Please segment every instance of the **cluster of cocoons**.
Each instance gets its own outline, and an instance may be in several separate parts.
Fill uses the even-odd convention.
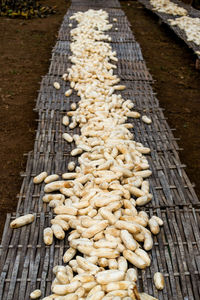
[[[75,90],[80,97],[79,106],[73,105],[67,115],[63,117],[63,124],[71,128],[80,127],[80,134],[71,136],[65,132],[63,136],[67,143],[75,142],[76,148],[72,150],[71,155],[78,156],[79,167],[73,162],[68,163],[68,172],[62,174],[62,179],[56,174],[48,175],[45,171],[34,178],[34,184],[45,182],[43,201],[53,207],[55,216],[51,221],[51,226],[44,229],[44,241],[46,245],[52,245],[54,236],[61,240],[65,238],[65,232],[71,229],[68,237],[69,249],[64,253],[63,260],[66,266],[55,266],[53,270],[55,277],[51,288],[53,294],[42,299],[47,300],[53,299],[60,300],[65,299],[110,300],[131,299],[152,300],[156,298],[144,293],[139,293],[137,289],[137,268],[144,269],[150,266],[151,260],[148,252],[153,246],[152,234],[158,234],[164,222],[157,216],[149,217],[147,213],[137,208],[146,204],[152,200],[148,178],[151,174],[147,158],[143,155],[150,153],[150,149],[135,141],[134,136],[129,129],[133,128],[132,124],[128,122],[128,118],[140,118],[140,113],[130,110],[135,106],[131,100],[124,100],[121,95],[115,92],[127,88],[119,84],[120,80],[114,72],[118,58],[108,42],[112,39],[104,33],[113,27],[108,21],[108,13],[102,10],[90,10],[76,13],[71,18],[78,22],[77,27],[71,30],[72,41],[70,46],[72,54],[70,58],[72,65],[63,76],[64,80],[70,81],[70,87]],[[155,287],[160,290],[164,288],[164,276],[158,272],[154,276]],[[152,123],[150,118],[143,116],[143,121],[147,124]],[[129,268],[129,262],[134,266]],[[54,83],[55,89],[59,86]]]
[[[186,16],[188,14],[187,10],[170,1],[171,0],[150,0],[150,4],[155,8],[153,9],[159,12],[174,15]]]
[[[168,20],[172,26],[177,26],[182,30],[185,32],[186,36],[188,41],[193,42],[197,45],[199,45],[200,47],[200,18],[194,18],[187,16],[182,16],[184,17],[177,18],[174,20],[172,19]],[[196,54],[200,54],[200,51],[199,53]]]

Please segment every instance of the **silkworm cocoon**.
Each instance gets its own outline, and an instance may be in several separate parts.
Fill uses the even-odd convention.
[[[109,220],[107,221],[111,224],[115,224],[115,223],[117,220],[116,216],[112,214],[113,213],[108,210],[104,208],[102,208],[101,210],[100,208],[100,213],[104,219]]]
[[[65,267],[60,265],[57,265],[53,267],[53,272],[56,276],[57,272],[63,272],[67,274],[66,272],[66,268]]]
[[[109,269],[118,269],[118,263],[116,259],[109,259],[108,262]]]
[[[77,177],[77,173],[73,172],[74,173],[63,173],[62,176],[63,179],[68,179],[66,180],[75,179]]]
[[[132,219],[132,221],[141,225],[141,226],[146,227],[148,223],[148,220],[141,218],[143,217],[137,216],[133,216]]]
[[[97,241],[101,239],[104,239],[104,232],[102,231],[98,233],[93,237],[94,242],[95,241]]]
[[[62,120],[62,124],[66,126],[70,125],[69,124],[69,117],[68,116],[64,116]]]
[[[65,267],[66,271],[69,281],[71,281],[73,277],[73,272],[72,268],[68,265]]]
[[[142,250],[144,249],[139,248],[135,250],[135,254],[142,258],[146,263],[147,266],[150,266],[151,262],[150,258],[146,252],[147,251]]]
[[[115,201],[113,202],[108,205],[107,205],[106,209],[112,211],[116,211],[120,209],[122,205],[123,204],[119,201]]]
[[[55,89],[60,89],[60,84],[58,82],[54,82],[53,85]]]
[[[122,271],[116,270],[108,270],[104,271],[97,273],[95,277],[96,277],[96,281],[100,284],[107,284],[111,282],[123,281],[122,280],[124,279],[125,275],[126,274]]]
[[[69,226],[67,222],[63,220],[59,219],[61,220],[57,219],[52,219],[51,222],[52,226],[53,224],[57,224],[61,226],[64,231],[67,231],[69,228]]]
[[[100,197],[95,199],[95,205],[98,207],[103,207],[108,205],[113,202],[121,200],[121,196],[119,195],[109,195],[108,197],[104,196],[106,197]]]
[[[79,148],[76,148],[71,151],[71,155],[74,156],[81,154],[83,151],[83,150]]]
[[[33,182],[36,184],[38,184],[44,181],[44,179],[48,176],[47,172],[43,172],[33,178]]]
[[[150,118],[149,118],[145,115],[143,116],[142,117],[142,121],[147,124],[151,124],[152,122]]]
[[[98,262],[99,266],[104,268],[108,266],[108,259],[104,258],[99,258]]]
[[[158,272],[157,271],[154,275],[153,280],[154,278],[154,283],[157,289],[159,290],[163,290],[164,288],[165,283],[164,282],[164,277],[162,273]]]
[[[112,226],[108,227],[107,227],[104,232],[107,234],[109,234],[113,236],[114,237],[119,237],[120,235],[120,230],[119,230],[114,227],[110,227]]]
[[[85,289],[83,287],[79,287],[75,292],[75,296],[76,294],[78,298],[76,299],[79,299],[84,296],[85,292]]]
[[[96,293],[86,298],[88,300],[99,300],[103,299],[103,298],[105,294],[103,291],[96,291],[98,292],[94,292]]]
[[[107,293],[108,292],[109,292],[117,290],[127,290],[130,285],[130,281],[119,281],[117,282],[111,282],[107,284],[105,288]]]
[[[69,172],[70,171],[73,171],[74,170],[76,165],[75,166],[75,162],[71,161],[73,162],[69,162],[68,167]]]
[[[140,147],[136,147],[136,150],[143,154],[147,154],[151,152],[150,148],[146,147],[142,147],[144,146]]]
[[[137,197],[140,197],[145,195],[145,193],[140,189],[136,187],[132,186],[133,187],[129,187],[129,189],[130,193]]]
[[[152,249],[153,245],[153,240],[150,233],[146,232],[145,235],[145,237],[143,246],[146,251],[148,251]]]
[[[74,282],[64,285],[54,285],[52,288],[52,290],[55,294],[60,295],[66,295],[66,294],[75,292],[81,285],[81,282],[79,281],[74,281]]]
[[[50,203],[50,201],[55,199],[56,200],[60,200],[62,203],[65,199],[65,196],[61,194],[46,194],[48,195],[44,195],[42,199],[44,203],[45,202],[48,203],[49,201]]]
[[[134,111],[130,111],[126,113],[126,116],[129,117],[136,118],[140,118],[140,116],[141,116],[139,112]]]
[[[152,194],[149,194],[142,196],[138,198],[137,197],[136,204],[138,206],[142,206],[146,204],[152,200]]]
[[[124,272],[126,272],[128,268],[128,264],[126,259],[122,256],[121,255],[118,259],[118,269]]]
[[[61,219],[67,222],[68,222],[73,219],[76,219],[76,217],[72,215],[62,214],[55,216],[55,219]],[[74,234],[74,231],[71,231],[70,234],[69,239],[71,235]],[[77,238],[79,236],[75,237],[73,238]],[[77,235],[77,232],[76,234]]]
[[[56,182],[52,182],[45,185],[44,189],[45,193],[50,193],[54,191],[58,190],[63,187],[65,186],[65,181],[54,181]]]
[[[134,251],[137,248],[137,244],[132,235],[126,230],[121,230],[121,237],[122,241],[127,249]]]
[[[72,268],[77,268],[78,266],[78,264],[76,260],[74,259],[69,261],[69,265],[70,265],[73,271],[75,270]]]
[[[126,230],[127,230],[131,233],[135,234],[140,232],[141,230],[138,224],[131,223],[124,221],[118,221],[115,223],[115,227],[119,229]]]
[[[141,210],[138,214],[138,216],[142,218],[146,221],[148,222],[149,218],[146,212],[142,211]]]
[[[126,290],[114,290],[116,291],[112,291],[108,293],[107,292],[107,296],[113,296],[111,297],[118,296],[122,298],[120,299],[122,299],[127,296],[128,296],[128,291]]]
[[[140,171],[134,172],[135,177],[136,176],[141,176],[142,178],[146,178],[150,176],[151,176],[152,172],[153,171],[147,170],[142,170],[144,171]]]
[[[123,252],[123,256],[136,267],[140,269],[142,269],[146,268],[147,264],[146,263],[143,259],[133,252],[129,250],[124,250]]]
[[[60,192],[67,197],[70,197],[74,196],[74,192],[72,188],[60,188]]]
[[[158,299],[152,296],[145,293],[139,293],[140,299],[143,300],[158,300]]]
[[[155,219],[159,226],[162,226],[164,224],[162,219],[156,216],[152,216],[152,219]]]
[[[146,180],[142,182],[141,189],[145,194],[148,193],[149,193],[149,182],[150,181]]]
[[[119,256],[119,252],[116,250],[114,250],[110,248],[102,248],[96,249],[94,247],[90,254],[92,256],[102,257],[109,258],[115,258]]]
[[[81,218],[81,222],[82,226],[87,228],[92,226],[98,223],[98,221],[86,216],[82,217]],[[87,202],[88,204],[88,201],[84,201],[82,202]]]
[[[96,264],[98,260],[98,257],[93,256],[89,256],[85,255],[84,258],[88,261],[94,264]]]
[[[34,216],[33,214],[28,214],[17,218],[10,223],[10,227],[13,228],[18,228],[31,223],[33,222],[35,217]]]
[[[132,284],[132,282],[136,282],[137,280],[137,270],[133,268],[129,268],[126,273],[125,280],[127,280],[131,282]]]
[[[61,240],[64,239],[65,235],[65,233],[60,225],[56,224],[54,224],[51,226],[51,230],[52,229],[54,234],[56,238]]]
[[[68,89],[65,93],[66,98],[67,97],[71,96],[72,92],[73,92],[72,89]]]
[[[69,282],[69,280],[67,275],[66,272],[59,271],[56,273],[56,277],[59,282],[59,283],[64,284],[70,283]]]
[[[103,247],[107,248],[111,248],[115,249],[117,246],[117,242],[106,241],[105,239],[101,240],[100,240],[94,243],[94,247],[97,248],[103,248]]]
[[[68,76],[69,75],[65,73],[62,75],[62,79],[66,81],[67,81]]]
[[[84,273],[77,275],[73,278],[72,282],[78,280],[82,282],[83,283],[94,281],[94,276],[85,272],[84,268],[83,271]]]
[[[76,259],[79,266],[86,271],[99,270],[99,267],[98,267],[94,264],[90,262],[86,259],[80,256],[77,256]]]
[[[56,200],[54,199],[49,202],[49,207],[54,208],[63,204],[60,200]]]
[[[73,141],[73,137],[69,134],[67,133],[63,133],[62,138],[63,136],[63,139],[67,141],[69,143],[71,143]]]
[[[77,215],[77,211],[78,211],[75,207],[71,207],[62,205],[63,206],[59,206],[55,207],[54,212],[56,214],[62,214],[73,215]]]
[[[105,229],[108,225],[109,224],[107,220],[103,220],[105,221],[101,221],[87,229],[83,232],[82,236],[86,238],[91,238],[96,234],[101,231]]]
[[[40,297],[42,293],[41,294],[41,290],[38,289],[34,290],[32,293],[31,291],[30,298],[32,299],[36,299]]]
[[[77,125],[77,123],[75,122],[73,122],[69,124],[69,128],[72,129],[74,129]]]
[[[78,239],[75,239],[70,241],[70,246],[73,248],[77,248],[78,245],[84,245],[93,246],[93,241],[88,239],[82,238]]]
[[[64,253],[63,259],[64,263],[66,263],[70,261],[75,255],[76,253],[76,249],[75,249],[71,247]]]
[[[123,90],[127,87],[124,85],[117,85],[112,87],[116,90]]]
[[[44,181],[45,183],[49,183],[55,181],[59,179],[59,175],[55,174],[53,174],[48,176],[47,176]]]
[[[66,295],[61,298],[57,298],[57,297],[53,299],[60,300],[62,300],[60,299],[65,300],[78,300],[79,299],[77,294],[75,293],[70,293]]]
[[[156,218],[151,218],[148,222],[149,227],[151,232],[156,235],[157,234],[160,232],[160,228],[158,222],[154,219]]]
[[[47,245],[51,245],[53,242],[53,230],[49,227],[48,227],[44,229],[43,234],[43,239],[45,244]]]
[[[83,283],[82,286],[86,291],[87,292],[88,292],[96,286],[98,284],[94,281],[91,282]]]
[[[76,110],[76,103],[72,103],[71,105],[71,109],[74,110]]]
[[[96,256],[92,254],[90,253],[96,248],[91,247],[93,246],[83,245],[78,245],[77,249],[82,253],[87,255]]]
[[[143,242],[145,238],[144,233],[145,232],[139,232],[141,233],[133,234],[134,239],[139,242]]]
[[[102,291],[102,289],[101,285],[96,285],[95,287],[91,289],[87,296],[88,297],[95,295],[97,292]]]

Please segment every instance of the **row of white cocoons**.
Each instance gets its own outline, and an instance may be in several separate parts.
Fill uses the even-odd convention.
[[[200,18],[193,18],[186,15],[188,15],[188,11],[187,10],[168,0],[150,0],[151,5],[154,7],[154,10],[164,13],[169,14],[176,16],[176,15],[181,16],[174,19],[168,19],[169,23],[173,26],[177,26],[182,30],[185,32],[188,41],[193,42],[198,45],[200,45]],[[200,54],[198,51],[195,53]]]
[[[200,18],[194,18],[187,16],[182,16],[184,17],[176,18],[177,19],[173,20],[174,19],[168,20],[172,26],[177,26],[185,32],[188,41],[193,42],[198,45],[200,46]]]
[[[175,3],[169,0],[150,0],[150,4],[154,7],[154,10],[159,11],[159,12],[173,15],[177,15],[184,16],[188,14],[187,10],[179,6]]]
[[[137,211],[136,206],[142,206],[152,200],[148,178],[151,174],[148,162],[144,155],[149,153],[150,149],[134,141],[134,135],[128,130],[134,126],[129,123],[125,123],[129,117],[138,118],[138,113],[131,110],[134,106],[131,100],[125,100],[114,92],[127,88],[118,84],[120,80],[113,72],[117,59],[116,55],[107,41],[112,39],[103,32],[111,29],[112,25],[108,23],[108,13],[102,10],[89,10],[83,13],[79,12],[70,17],[77,20],[78,26],[71,31],[71,58],[72,66],[64,76],[64,80],[69,80],[71,88],[75,90],[80,97],[79,107],[74,106],[63,119],[63,123],[71,128],[80,127],[81,135],[65,136],[67,142],[75,141],[76,147],[71,153],[72,157],[78,155],[79,167],[72,162],[69,163],[67,173],[62,174],[62,179],[56,174],[48,175],[45,171],[34,178],[34,183],[38,184],[45,181],[43,201],[47,203],[54,208],[55,218],[51,220],[52,226],[44,229],[44,241],[46,245],[52,245],[54,236],[58,239],[65,239],[65,231],[72,229],[68,237],[70,247],[63,256],[63,260],[66,266],[55,266],[53,271],[56,276],[52,284],[52,290],[53,294],[44,298],[45,300],[54,299],[60,300],[65,299],[112,299],[116,300],[123,299],[156,299],[145,293],[139,293],[136,286],[137,278],[137,268],[142,269],[150,266],[151,260],[148,252],[153,246],[152,234],[158,234],[164,222],[157,216],[149,217],[145,211]],[[154,276],[154,283],[157,289],[164,289],[164,276],[158,271]],[[129,262],[134,266],[129,269]],[[12,227],[16,227],[16,221]]]

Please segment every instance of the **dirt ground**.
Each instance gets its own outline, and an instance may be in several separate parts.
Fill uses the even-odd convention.
[[[15,211],[17,203],[16,195],[19,193],[22,179],[18,174],[25,170],[26,158],[23,154],[33,149],[36,126],[36,122],[37,114],[33,112],[41,77],[47,73],[51,54],[51,50],[55,43],[57,33],[65,13],[69,5],[69,1],[61,0],[44,0],[42,3],[57,7],[57,14],[42,19],[38,18],[30,20],[2,18],[0,18],[0,79],[1,77],[0,90],[0,176],[1,180],[0,191],[0,233],[2,231],[5,220],[6,213]]]
[[[20,190],[22,179],[18,174],[25,170],[26,158],[23,154],[33,149],[37,114],[33,110],[41,76],[47,73],[51,54],[51,49],[55,43],[57,32],[69,3],[63,0],[44,0],[49,5],[57,5],[57,14],[44,19],[23,20],[0,18],[0,76],[1,80],[0,89],[0,174],[1,181],[0,196],[0,235],[2,231],[6,213],[15,211],[17,203],[16,195]],[[200,116],[199,112],[200,86],[200,73],[194,69],[194,55],[166,26],[158,24],[158,19],[146,10],[138,3],[134,1],[123,1],[122,5],[130,20],[137,40],[141,45],[144,57],[156,82],[153,90],[158,93],[161,107],[165,108],[165,114],[171,127],[176,128],[175,137],[182,137],[178,145],[185,149],[180,153],[182,162],[187,165],[187,172],[192,182],[197,184],[197,192],[200,192],[198,182],[200,177],[199,164],[199,124]]]

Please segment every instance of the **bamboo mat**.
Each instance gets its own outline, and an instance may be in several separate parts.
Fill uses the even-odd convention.
[[[176,35],[185,42],[187,46],[193,50],[199,59],[200,59],[200,55],[198,54],[196,54],[197,51],[200,51],[200,46],[191,41],[188,41],[184,30],[180,29],[181,28],[176,25],[177,26],[172,26],[168,20],[170,19],[174,19],[181,16],[176,16],[169,14],[159,12],[153,9],[155,8],[151,5],[149,0],[137,0],[141,3],[149,10],[156,14],[171,30],[173,30]],[[188,12],[188,16],[192,18],[198,17],[199,19],[200,17],[200,11],[193,8],[189,5],[186,4],[181,1],[175,0],[171,1],[175,3],[179,6],[185,8]]]
[[[43,77],[37,99],[35,109],[38,113],[38,127],[36,132],[34,148],[27,156],[27,165],[23,177],[23,182],[18,197],[18,205],[15,213],[7,215],[0,251],[0,299],[4,300],[28,300],[30,292],[37,288],[41,289],[43,297],[49,294],[53,276],[52,269],[54,265],[62,264],[62,256],[68,247],[67,234],[63,241],[54,240],[52,246],[46,246],[43,242],[43,229],[50,225],[53,214],[50,208],[42,201],[44,184],[34,185],[32,180],[34,176],[44,170],[49,173],[56,173],[60,175],[65,172],[68,162],[74,160],[77,164],[77,158],[70,156],[70,151],[75,147],[73,143],[69,145],[62,139],[63,132],[78,133],[79,129],[70,130],[62,125],[62,117],[69,109],[72,102],[78,103],[79,99],[75,92],[67,99],[64,94],[70,83],[62,81],[61,76],[70,65],[68,58],[70,54],[69,17],[77,11],[85,11],[89,8],[97,9],[104,8],[109,14],[109,19],[119,31],[110,30],[109,34],[112,38],[111,46],[117,53],[119,60],[116,71],[121,80],[127,87],[124,91],[120,91],[124,99],[132,99],[136,110],[151,117],[152,125],[147,125],[139,119],[127,120],[134,124],[134,139],[151,148],[151,154],[147,156],[152,172],[150,183],[153,200],[143,208],[150,216],[156,214],[163,219],[164,225],[159,235],[154,237],[154,246],[150,254],[152,261],[151,267],[145,270],[139,271],[139,289],[162,299],[195,300],[200,298],[200,205],[192,185],[185,172],[185,167],[180,161],[178,153],[180,149],[168,124],[151,85],[153,81],[143,58],[140,45],[136,42],[125,14],[120,8],[119,2],[115,0],[109,1],[73,0],[70,8],[66,14],[58,34],[58,40],[53,50],[48,74]],[[35,221],[30,225],[14,230],[9,229],[10,221],[16,217],[30,212],[36,215]],[[163,272],[165,278],[166,286],[163,291],[158,292],[153,285],[153,274],[157,271]],[[60,82],[61,90],[55,90],[52,85],[54,81]],[[118,22],[113,22],[113,18],[117,18]]]

